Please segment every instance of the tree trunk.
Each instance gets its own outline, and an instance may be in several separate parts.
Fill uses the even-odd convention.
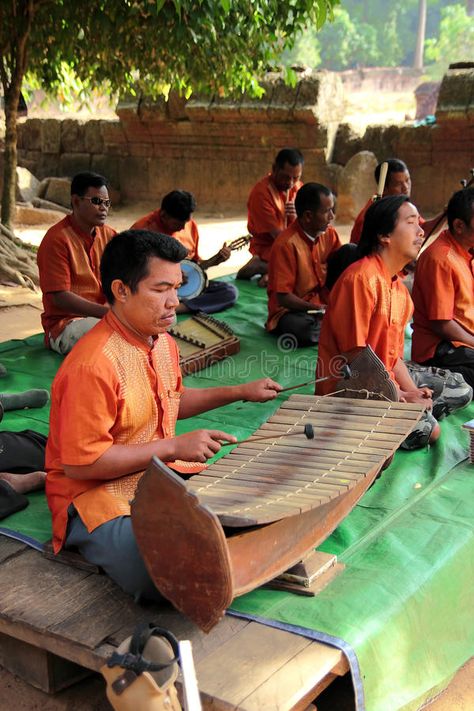
[[[417,31],[416,46],[413,65],[415,69],[423,70],[424,62],[423,63],[424,55],[424,50],[426,26],[427,4],[426,0],[419,0],[418,27]]]
[[[13,223],[16,198],[16,179],[17,157],[17,110],[21,84],[21,80],[18,87],[11,86],[5,93],[5,116],[6,126],[4,156],[3,190],[2,195],[1,218],[1,222],[10,229]]]

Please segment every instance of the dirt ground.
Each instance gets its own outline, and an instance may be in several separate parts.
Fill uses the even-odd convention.
[[[95,675],[52,697],[34,688],[0,668],[0,711],[94,711],[105,711],[111,708],[106,699],[103,680],[99,675]],[[0,285],[0,341],[25,337],[41,331],[40,315],[42,311],[40,294],[23,288]],[[196,217],[200,226],[201,242],[201,257],[212,256],[224,243],[247,233],[245,215],[215,215],[198,213]],[[437,699],[426,707],[431,711],[474,711],[474,658],[458,672],[449,686]],[[350,679],[347,675],[332,684],[318,699],[317,706],[319,711],[353,711],[354,705]],[[109,223],[117,230],[126,229],[140,216],[156,207],[152,204],[141,203],[116,209],[111,212]],[[234,272],[249,258],[247,250],[234,251],[229,261],[212,271],[211,277]],[[50,223],[33,227],[17,225],[16,232],[22,239],[38,245]],[[344,242],[349,239],[350,226],[335,224]]]

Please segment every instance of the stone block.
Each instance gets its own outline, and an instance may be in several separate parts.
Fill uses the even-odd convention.
[[[211,120],[218,122],[238,122],[241,120],[240,115],[240,107],[242,99],[227,99],[216,96],[210,105],[209,110]]]
[[[69,119],[61,121],[61,153],[85,153],[85,133],[84,124],[80,121]]]
[[[64,213],[50,209],[44,209],[36,207],[22,206],[17,205],[15,212],[15,223],[25,225],[44,225],[48,223],[53,224],[60,221],[64,215]]]
[[[361,136],[355,132],[351,125],[346,123],[341,123],[337,128],[331,161],[336,164],[343,166],[348,162],[351,157],[363,149]]]
[[[91,157],[89,154],[64,153],[60,156],[59,165],[59,175],[64,176],[72,177],[77,173],[91,170],[90,169]]]
[[[24,149],[29,151],[34,150],[40,151],[42,147],[42,120],[38,119],[29,119],[26,121],[17,123],[18,143],[18,148]]]
[[[400,127],[396,125],[385,126],[383,125],[368,126],[362,139],[362,144],[365,149],[373,153],[376,157],[378,162],[391,157],[397,157],[397,146],[399,138]]]
[[[31,202],[33,198],[37,196],[40,186],[40,182],[31,171],[24,167],[18,166],[16,170],[17,175],[16,192],[16,200],[23,202]]]
[[[58,175],[59,171],[59,154],[53,154],[41,153],[38,163],[38,168],[36,172],[39,178],[51,176]]]
[[[123,198],[129,199],[133,201],[143,199],[154,199],[154,195],[151,193],[149,173],[152,159],[148,158],[134,157],[129,156],[125,159],[119,159],[118,174],[121,194]],[[168,192],[172,187],[168,187]],[[170,184],[175,186],[175,183]]]
[[[339,195],[339,185],[344,168],[340,165],[335,163],[330,163],[326,165],[327,179],[326,185],[335,195]]]
[[[18,165],[27,169],[36,176],[40,176],[40,171],[39,169],[40,165],[41,155],[40,151],[33,151],[19,150],[17,160]]]
[[[339,177],[337,215],[339,221],[353,221],[361,209],[370,197],[375,192],[374,179],[373,174],[378,161],[374,154],[368,151],[361,151],[351,158],[343,170]]]
[[[105,177],[110,185],[112,187],[119,191],[120,187],[120,159],[118,156],[106,154],[101,154],[92,156],[91,163],[91,170]]]
[[[467,114],[468,109],[474,105],[474,67],[462,69],[449,69],[442,80],[437,103],[436,117],[437,121],[453,120],[458,118],[465,119]]]
[[[279,79],[275,82],[274,89],[267,111],[269,119],[273,121],[289,121],[293,116],[293,112],[296,102],[297,89],[286,84],[283,79]]]
[[[256,121],[266,122],[269,120],[268,109],[271,103],[275,85],[275,81],[268,78],[265,80],[260,82],[260,85],[264,92],[262,97],[258,98],[247,95],[244,95],[240,104],[239,110],[240,116],[242,121],[250,123]]]
[[[102,125],[107,121],[96,120],[86,121],[84,128],[84,151],[93,154],[99,154],[104,152],[104,142],[102,134]]]
[[[52,177],[48,179],[47,187],[43,198],[47,200],[67,208],[70,207],[71,201],[71,191],[70,193],[71,181],[69,178],[62,178]]]
[[[168,98],[167,105],[167,115],[169,119],[181,121],[187,119],[186,110],[187,99],[183,96],[179,95],[179,93],[175,91],[170,91]]]
[[[213,98],[212,96],[193,94],[186,104],[185,109],[186,117],[191,121],[204,121],[208,122],[212,120],[210,114],[210,107]]]
[[[316,123],[324,124],[339,123],[343,118],[346,107],[346,100],[344,87],[342,81],[337,73],[323,70],[301,79],[294,90],[295,96],[294,114],[295,118],[309,122],[309,115],[312,114]]]
[[[141,121],[153,123],[168,120],[167,107],[167,103],[164,96],[161,96],[154,100],[148,99],[144,99],[138,102],[136,114]],[[127,120],[131,119],[130,115]]]
[[[113,120],[114,121],[105,121],[101,122],[102,136],[106,150],[108,150],[109,145],[117,145],[126,144],[127,140],[121,122]]]
[[[43,153],[56,154],[60,153],[61,133],[61,122],[55,119],[43,119],[41,122],[41,149]]]
[[[440,82],[430,82],[426,81],[421,83],[414,91],[416,103],[416,109],[415,120],[419,120],[423,119],[427,116],[435,114],[437,105],[438,97],[441,85]]]

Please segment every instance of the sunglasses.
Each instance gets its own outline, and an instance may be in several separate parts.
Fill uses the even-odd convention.
[[[96,206],[101,206],[103,203],[106,208],[108,208],[111,206],[111,200],[109,199],[104,199],[97,196],[90,197],[86,196],[81,196],[81,199],[89,200],[92,204]]]

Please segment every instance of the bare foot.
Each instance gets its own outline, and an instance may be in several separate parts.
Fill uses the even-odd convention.
[[[43,489],[45,484],[46,473],[42,471],[36,471],[25,474],[21,474],[5,472],[0,472],[0,480],[6,481],[18,493],[24,494],[33,491]]]

